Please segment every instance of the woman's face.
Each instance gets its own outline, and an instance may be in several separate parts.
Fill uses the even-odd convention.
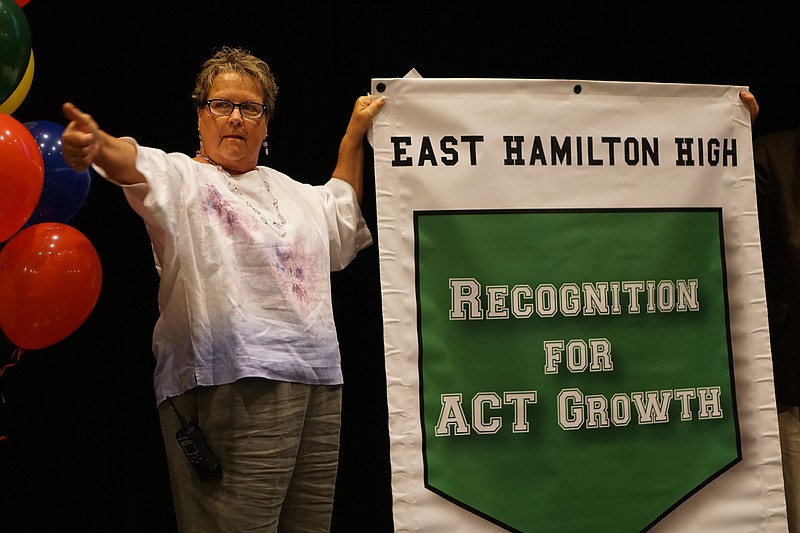
[[[198,109],[198,128],[201,136],[203,153],[218,164],[232,171],[241,173],[254,169],[257,165],[259,153],[263,142],[267,135],[267,127],[268,119],[265,115],[260,118],[253,120],[243,118],[239,106],[228,116],[216,116],[209,111],[208,106],[204,105]],[[236,104],[247,102],[263,103],[261,87],[254,78],[231,72],[227,72],[217,75],[207,99],[225,99]]]

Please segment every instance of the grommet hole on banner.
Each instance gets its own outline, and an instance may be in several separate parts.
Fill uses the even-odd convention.
[[[582,87],[580,84],[576,84],[573,88],[573,92],[576,94],[580,94],[582,91]]]
[[[384,92],[386,89],[386,87],[385,83],[381,82],[376,85],[376,90],[379,92]]]

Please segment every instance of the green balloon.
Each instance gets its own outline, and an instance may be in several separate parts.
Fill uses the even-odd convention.
[[[27,19],[21,7],[13,0],[0,0],[0,103],[4,102],[14,91],[24,77],[30,59],[31,49],[31,34]]]

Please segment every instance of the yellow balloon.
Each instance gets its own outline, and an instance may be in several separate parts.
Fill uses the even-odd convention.
[[[29,62],[25,74],[18,85],[13,92],[4,102],[0,103],[0,112],[10,115],[16,110],[28,94],[32,82],[34,70],[34,55],[32,49],[31,52]]]

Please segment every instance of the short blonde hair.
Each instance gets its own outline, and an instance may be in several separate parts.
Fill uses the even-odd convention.
[[[246,49],[224,46],[209,59],[205,61],[196,79],[196,85],[192,95],[195,104],[198,108],[203,107],[216,77],[222,73],[231,71],[242,75],[254,78],[260,85],[263,91],[263,104],[266,108],[265,113],[268,118],[274,116],[275,102],[278,91],[278,87],[272,72],[267,64]]]

